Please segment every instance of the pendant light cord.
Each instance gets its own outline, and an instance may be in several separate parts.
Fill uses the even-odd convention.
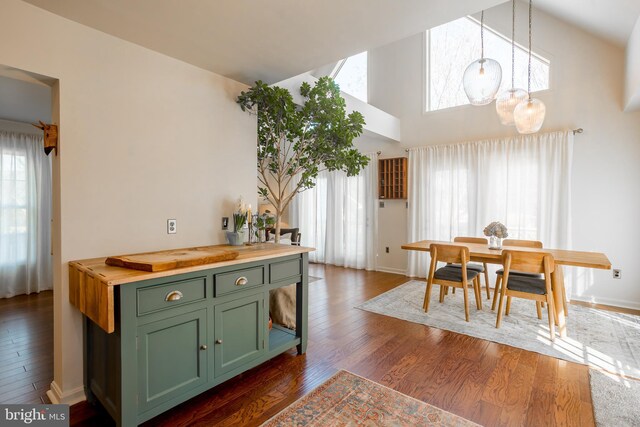
[[[514,89],[515,87],[515,15],[516,1],[512,0],[512,36],[511,40],[512,56],[512,73],[511,84],[512,82],[511,88]]]
[[[484,37],[483,39],[484,31],[484,9],[481,13],[481,59],[484,59]]]
[[[532,47],[532,0],[529,0],[529,40],[528,73],[528,83],[527,89],[529,100],[531,100],[531,69]]]

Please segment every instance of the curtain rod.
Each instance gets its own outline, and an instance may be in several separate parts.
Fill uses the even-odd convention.
[[[0,117],[0,121],[10,122],[20,124],[31,125],[34,123],[32,122],[28,122],[16,120],[11,119],[7,119]]]
[[[577,128],[572,130],[573,135],[580,134],[581,134],[585,131],[584,130],[583,128]],[[407,148],[403,151],[408,152],[411,150]],[[380,154],[380,152],[377,153]]]

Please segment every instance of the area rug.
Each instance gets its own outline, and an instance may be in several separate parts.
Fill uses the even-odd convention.
[[[329,427],[348,426],[477,426],[477,424],[458,416],[346,371],[341,370],[317,388],[289,406],[262,425],[270,427],[283,426],[325,426]]]
[[[470,311],[470,322],[465,322],[462,292],[447,295],[443,304],[439,303],[439,286],[433,286],[429,313],[424,313],[422,306],[427,283],[420,281],[409,281],[356,307],[364,310],[467,335],[590,366],[592,393],[596,418],[600,426],[640,425],[640,417],[635,417],[635,424],[618,423],[616,418],[610,417],[610,413],[630,414],[632,406],[640,407],[640,349],[640,317],[574,305],[570,305],[567,320],[567,338],[557,336],[554,342],[550,342],[546,309],[541,320],[537,318],[535,302],[513,298],[509,316],[503,316],[502,327],[495,329],[496,312],[491,310],[491,301],[483,299],[483,311],[476,310],[473,292],[469,291]],[[637,402],[627,406],[626,401]]]
[[[590,382],[595,419],[598,426],[602,426],[631,427],[640,425],[640,381],[625,378],[592,369],[590,369]]]

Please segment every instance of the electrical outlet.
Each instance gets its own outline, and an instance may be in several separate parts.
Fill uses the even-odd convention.
[[[385,206],[385,205],[384,201],[379,201],[379,208],[384,208]]]
[[[222,230],[228,230],[229,221],[229,217],[222,217]]]
[[[612,274],[613,272],[613,278],[616,279],[621,279],[621,269],[613,269]]]
[[[175,219],[168,219],[167,222],[167,234],[176,234],[177,232],[177,220]]]
[[[385,247],[385,252],[388,253],[390,252],[389,247]]]

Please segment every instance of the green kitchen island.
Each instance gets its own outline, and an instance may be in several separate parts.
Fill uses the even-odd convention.
[[[98,399],[119,426],[135,426],[227,380],[296,346],[299,354],[304,354],[307,346],[308,288],[308,253],[314,249],[288,245],[260,244],[241,247],[219,246],[205,247],[239,251],[236,259],[163,271],[147,272],[106,265],[105,258],[69,262],[70,302],[85,315],[85,387],[88,399]],[[296,331],[275,325],[269,329],[269,291],[296,283]]]

